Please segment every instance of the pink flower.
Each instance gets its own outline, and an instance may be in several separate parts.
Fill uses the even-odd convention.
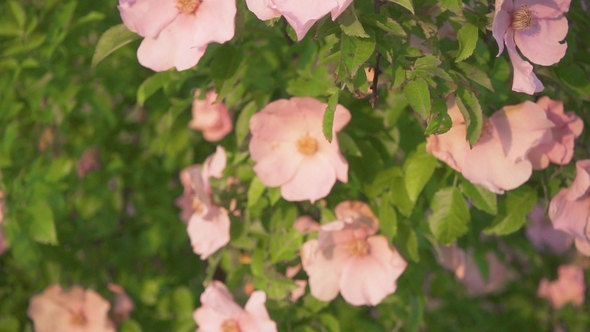
[[[572,236],[559,230],[556,230],[551,222],[545,213],[545,208],[542,206],[537,204],[528,215],[529,219],[531,219],[533,223],[526,228],[526,235],[536,249],[541,251],[548,250],[553,253],[558,254],[562,254],[570,248],[574,240]]]
[[[210,332],[229,331],[252,332],[277,332],[276,323],[271,320],[265,307],[266,295],[264,291],[256,291],[252,293],[248,301],[243,309],[235,303],[231,294],[223,283],[216,281],[212,281],[200,298],[201,306],[192,314],[195,321],[199,326],[197,332]]]
[[[303,267],[309,277],[309,284],[312,295],[321,301],[329,301],[335,298],[340,292],[345,300],[352,305],[377,305],[388,295],[394,293],[397,287],[396,282],[407,266],[406,262],[397,251],[390,249],[387,239],[383,236],[374,235],[378,228],[378,221],[369,208],[365,203],[354,201],[347,201],[339,204],[336,209],[336,215],[338,220],[321,226],[318,240],[310,240],[302,245],[301,254]]]
[[[117,284],[109,283],[107,287],[112,292],[116,295],[115,298],[113,308],[113,312],[115,323],[119,324],[123,321],[129,319],[131,312],[135,309],[134,303],[130,296],[125,292],[124,288]]]
[[[574,140],[582,133],[584,125],[582,119],[573,112],[564,113],[563,102],[551,100],[549,97],[544,96],[536,102],[546,111],[548,119],[553,122],[555,126],[543,141],[542,143],[532,149],[529,153],[528,157],[531,161],[534,169],[543,169],[547,167],[550,162],[561,165],[565,165],[569,163],[573,156],[574,144]]]
[[[568,21],[562,14],[569,10],[570,0],[496,0],[496,7],[493,25],[493,35],[499,46],[498,56],[502,53],[505,45],[514,68],[513,90],[530,94],[541,91],[545,88],[533,72],[533,68],[531,64],[523,60],[516,50],[517,45],[522,54],[530,61],[536,64],[547,66],[557,63],[565,54],[567,47],[567,43],[560,43],[568,33]]]
[[[264,185],[271,187],[281,186],[281,194],[284,199],[290,201],[298,201],[309,200],[313,202],[328,195],[337,178],[343,182],[348,182],[348,163],[340,153],[336,133],[342,129],[349,121],[351,117],[349,110],[338,104],[335,111],[333,130],[333,139],[331,143],[327,141],[322,132],[322,125],[323,115],[328,105],[308,97],[301,98],[295,97],[288,100],[283,99],[272,102],[251,117],[250,128],[252,135],[249,148],[252,159],[256,162],[254,170]]]
[[[41,293],[31,298],[27,314],[34,321],[35,331],[40,332],[52,332],[56,331],[65,332],[94,331],[98,332],[103,331],[114,332],[115,329],[112,323],[108,318],[108,312],[111,305],[97,293],[91,289],[85,290],[79,286],[74,286],[70,290],[64,291],[59,284],[53,284],[47,288]]]
[[[235,0],[204,1],[200,0],[119,0],[119,10],[123,21],[127,28],[144,38],[138,50],[138,60],[144,66],[156,71],[164,71],[176,66],[177,70],[186,70],[196,65],[205,52],[208,44],[213,42],[224,43],[233,37],[235,28],[234,21],[236,10]]]
[[[220,140],[233,130],[233,126],[232,121],[227,108],[224,103],[215,103],[218,95],[215,91],[211,90],[206,94],[206,99],[204,100],[194,99],[192,109],[193,118],[189,123],[189,127],[196,130],[202,131],[206,141],[216,141]],[[195,95],[197,98],[200,92],[198,89]]]
[[[455,243],[449,246],[440,246],[440,255],[436,257],[439,262],[445,269],[453,271],[457,280],[465,284],[468,295],[473,296],[495,292],[499,290],[510,278],[505,265],[499,260],[496,254],[490,251],[486,253],[485,258],[488,265],[488,279],[484,278],[474,257],[474,250],[470,249],[466,252]]]
[[[293,280],[297,287],[296,289],[292,290],[290,296],[290,301],[295,302],[301,297],[305,294],[306,289],[307,285],[307,281],[305,280]],[[293,278],[301,269],[301,264],[299,264],[291,267],[287,267],[285,275],[288,278]]]
[[[558,278],[556,281],[550,282],[545,278],[542,279],[539,285],[538,292],[539,297],[549,300],[553,308],[558,309],[562,307],[568,303],[572,303],[578,306],[582,305],[585,300],[585,293],[584,270],[580,267],[573,265],[561,265],[558,270]]]
[[[311,27],[321,18],[330,12],[333,22],[352,2],[352,0],[253,0],[246,0],[247,7],[251,11],[261,20],[267,20],[278,17],[282,15],[296,32],[298,40],[302,40]]]
[[[554,126],[540,106],[529,101],[513,106],[506,106],[492,115],[489,119],[485,119],[482,132],[478,142],[471,149],[466,139],[466,127],[464,119],[453,99],[450,99],[448,112],[453,121],[453,126],[448,133],[428,136],[426,150],[456,170],[461,172],[465,178],[473,183],[478,184],[495,193],[502,194],[506,190],[510,190],[516,188],[528,180],[532,173],[532,164],[528,159],[527,155],[532,148],[538,145],[547,134],[548,130]]]
[[[100,157],[100,151],[99,147],[95,146],[89,148],[84,151],[77,163],[77,173],[80,178],[84,178],[86,174],[91,172],[101,170]]]
[[[588,192],[590,188],[590,158],[576,163],[577,174],[573,183],[569,188],[562,189],[550,202],[549,215],[555,229],[561,230],[575,237],[576,248],[585,255],[590,256],[590,229],[588,225],[590,214],[590,196]]]
[[[181,220],[188,223],[187,230],[194,252],[200,255],[201,259],[205,259],[220,248],[226,245],[230,239],[229,228],[230,230],[230,223],[228,212],[223,208],[217,206],[211,201],[212,191],[209,182],[209,177],[222,178],[222,172],[226,165],[226,157],[225,150],[219,145],[215,154],[207,158],[202,167],[199,165],[192,166],[182,171],[180,177],[184,187],[184,194],[176,200],[175,204],[182,209],[181,216]]]

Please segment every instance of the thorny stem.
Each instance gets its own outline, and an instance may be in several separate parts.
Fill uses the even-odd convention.
[[[372,95],[370,99],[371,106],[374,108],[378,98],[378,90],[377,90],[379,75],[381,72],[380,67],[380,63],[381,55],[379,51],[376,51],[376,60],[374,70],[374,74],[373,81],[371,85]],[[375,14],[379,14],[380,8],[382,4],[383,4],[381,0],[374,0],[374,8]]]

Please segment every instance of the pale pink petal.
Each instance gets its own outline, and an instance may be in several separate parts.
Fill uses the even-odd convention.
[[[467,287],[467,293],[472,296],[494,292],[500,289],[509,279],[505,265],[498,259],[497,255],[492,252],[487,252],[485,256],[488,267],[488,278],[485,280],[475,259],[473,250],[471,250],[467,253],[465,271],[465,277],[461,280]]]
[[[168,0],[150,0],[122,1],[120,0],[118,8],[123,22],[128,29],[143,37],[150,38],[157,38],[159,33],[179,15],[179,11],[176,7],[176,2]]]
[[[195,213],[188,222],[187,230],[194,252],[200,255],[201,259],[205,259],[228,243],[230,239],[230,221],[227,212],[223,209],[212,205],[205,215]]]
[[[568,23],[566,18],[562,16],[561,18],[543,19],[534,19],[531,28],[523,31],[515,31],[514,36],[515,42],[522,54],[532,62],[541,65],[549,66],[559,62],[563,57],[567,49],[567,42],[559,43],[564,39],[567,34],[568,28]],[[537,8],[545,8],[540,6],[529,8],[533,11]]]
[[[515,7],[519,7],[522,5],[526,5],[532,12],[534,9],[534,16],[539,18],[546,19],[554,19],[561,15],[569,10],[571,0],[514,0]]]
[[[561,230],[583,241],[587,241],[586,229],[590,214],[590,197],[578,200],[570,201],[567,197],[569,189],[562,189],[550,202],[549,216],[555,229]]]
[[[319,199],[326,197],[336,182],[336,176],[334,167],[330,164],[328,160],[321,155],[316,154],[304,157],[295,174],[290,180],[281,186],[281,194],[284,199],[288,201],[297,201],[310,200],[312,203]]]
[[[193,318],[199,327],[196,332],[215,332],[222,331],[222,326],[225,321],[232,318],[231,317],[220,313],[206,306],[202,306],[193,312]]]
[[[514,40],[513,30],[510,27],[510,31],[506,34],[505,39],[506,47],[514,69],[512,91],[521,92],[531,95],[537,92],[543,91],[544,87],[541,82],[533,72],[533,66],[529,63],[523,60],[517,52]]]
[[[328,13],[332,11],[337,5],[336,1],[328,1],[306,0],[295,1],[291,0],[274,0],[275,5],[278,12],[282,13],[288,22],[293,28],[297,34],[298,40],[302,40],[305,35],[313,25],[317,21]]]
[[[353,0],[336,0],[338,6],[331,10],[331,17],[334,22],[342,13],[343,12],[347,9],[350,4],[352,4]]]
[[[266,299],[266,295],[264,291],[256,291],[251,294],[249,299],[245,305],[244,310],[250,314],[260,320],[270,320],[268,313],[265,306]]]
[[[334,132],[332,143],[328,143],[323,134],[319,137],[314,137],[317,139],[319,148],[317,154],[320,154],[328,160],[333,166],[335,170],[337,179],[344,183],[348,182],[348,163],[342,155],[339,150],[339,146],[337,137]]]
[[[536,249],[540,251],[548,250],[553,253],[558,254],[562,254],[570,248],[573,242],[574,238],[568,234],[558,230],[554,229],[553,225],[545,212],[545,208],[541,205],[537,204],[528,215],[528,218],[534,222],[526,227],[526,235]]]
[[[199,6],[194,15],[188,14],[183,15],[190,17],[193,21],[187,21],[187,25],[183,28],[189,29],[192,33],[191,45],[202,46],[212,42],[223,43],[233,38],[235,29],[236,4],[235,0],[217,0],[215,1],[202,1]]]
[[[448,270],[453,271],[458,279],[463,279],[465,276],[465,272],[466,256],[465,251],[458,246],[456,242],[451,245],[447,246],[443,245],[439,247],[440,255],[437,255],[437,260],[444,268]]]
[[[342,272],[342,277],[340,281],[340,290],[343,297],[347,302],[353,305],[378,305],[386,296],[395,292],[397,284],[396,281],[406,268],[407,264],[397,251],[392,251],[389,247],[387,239],[383,236],[373,236],[366,239],[369,247],[369,255],[358,257],[352,257],[346,264]]]
[[[576,161],[576,176],[574,181],[568,191],[567,195],[567,199],[571,201],[575,200],[579,200],[587,198],[590,187],[590,159]]]
[[[226,152],[223,146],[218,145],[216,148],[216,152],[212,155],[207,158],[203,164],[203,169],[202,174],[203,178],[207,178],[212,177],[219,179],[223,178],[223,171],[226,166]]]
[[[246,4],[249,10],[255,14],[259,19],[264,21],[272,19],[281,16],[281,13],[274,9],[273,10],[274,5],[271,0],[246,0]]]
[[[322,251],[317,251],[318,240],[309,240],[301,246],[301,253],[302,265],[309,277],[309,283],[311,294],[316,298],[322,301],[331,301],[338,295],[340,280],[344,266],[349,257],[344,247],[340,246],[333,247]]]
[[[142,42],[137,52],[139,62],[144,66],[155,71],[164,71],[175,67],[179,71],[188,69],[196,65],[205,52],[207,44],[197,45],[190,43],[195,32],[186,26],[190,26],[191,18],[186,15],[180,15],[161,31],[157,38],[146,37]]]
[[[527,160],[518,162],[514,162],[505,156],[501,143],[498,140],[492,139],[481,139],[466,156],[462,172],[466,179],[475,184],[478,184],[495,193],[502,194],[506,190],[510,190],[518,187],[528,180],[532,173],[532,164]]]
[[[426,151],[447,164],[452,168],[460,172],[462,169],[466,153],[470,150],[470,146],[466,138],[466,127],[464,118],[460,110],[455,101],[455,97],[451,95],[446,102],[448,110],[447,114],[451,117],[452,123],[450,130],[443,134],[431,135],[427,137]]]
[[[287,267],[286,270],[285,275],[287,278],[291,278],[295,277],[300,270],[301,270],[302,266],[301,264],[297,264],[299,265],[291,266]]]
[[[343,221],[356,227],[366,227],[371,235],[376,233],[379,227],[379,220],[373,213],[371,209],[367,203],[359,201],[344,201],[335,206],[335,214],[338,220]]]
[[[292,100],[281,99],[270,103],[259,112],[253,115],[250,120],[250,130],[254,138],[271,141],[284,142],[295,142],[304,134],[307,127],[304,117],[300,109],[293,104]]]
[[[507,11],[501,9],[501,4],[498,4],[498,1],[496,1],[496,9],[492,28],[493,36],[495,39],[499,48],[497,56],[498,56],[503,52],[504,48],[504,39],[507,32],[512,22],[512,15]],[[506,1],[510,3],[512,1]]]
[[[318,223],[310,217],[308,216],[302,216],[297,218],[294,224],[294,228],[298,231],[303,234],[307,234],[312,232],[314,231],[318,231],[320,227],[319,223]]]
[[[289,143],[282,143],[275,148],[272,152],[256,160],[257,164],[254,166],[254,170],[264,185],[272,187],[282,186],[290,182],[295,177],[298,172],[301,172],[301,168],[305,161],[306,157],[297,151],[295,144]],[[251,154],[255,155],[257,146],[250,144]],[[306,185],[310,187],[315,187],[308,184]]]
[[[296,290],[291,291],[290,298],[291,302],[295,302],[301,297],[305,294],[306,289],[307,285],[307,281],[305,280],[294,280],[294,282],[297,286]]]
[[[539,297],[548,299],[550,302],[553,308],[558,309],[569,303],[579,306],[583,304],[585,300],[585,293],[584,270],[580,267],[573,265],[561,265],[558,270],[558,279],[552,282],[550,282],[546,279],[541,280],[537,293]]]
[[[554,126],[553,122],[548,119],[546,114],[542,107],[530,101],[526,101],[520,104],[511,106],[506,106],[501,110],[493,114],[489,120],[493,125],[492,127],[494,136],[500,140],[508,158],[516,162],[526,160],[529,151],[540,143],[546,134]]]
[[[118,322],[129,319],[131,312],[135,309],[135,305],[133,301],[129,295],[125,292],[124,288],[117,284],[109,283],[107,286],[109,290],[116,294],[113,306],[113,313],[115,317],[114,320]]]
[[[576,249],[584,255],[589,256],[590,256],[590,241],[587,239],[575,238],[575,243]]]
[[[231,117],[227,108],[224,103],[216,103],[217,94],[214,90],[210,90],[207,95],[205,100],[196,99],[193,101],[192,110],[193,118],[189,123],[189,128],[202,131],[204,138],[208,141],[216,141],[221,139],[227,135],[233,128]],[[199,93],[197,89],[197,94]]]
[[[237,305],[234,300],[232,295],[227,288],[221,281],[213,280],[201,295],[200,298],[201,304],[228,318],[234,317],[244,313],[244,310]]]

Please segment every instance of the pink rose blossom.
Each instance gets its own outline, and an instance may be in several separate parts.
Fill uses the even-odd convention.
[[[199,327],[197,332],[210,332],[229,331],[252,332],[276,332],[277,330],[275,322],[271,320],[265,307],[266,295],[264,291],[254,291],[243,309],[234,302],[233,297],[225,285],[218,281],[213,281],[200,296],[201,306],[193,314],[193,318]]]
[[[100,158],[100,151],[99,147],[95,146],[89,148],[84,151],[77,163],[77,173],[80,178],[84,178],[86,174],[92,172],[97,171],[101,169]]]
[[[558,279],[551,282],[545,278],[542,279],[539,285],[538,292],[538,296],[548,300],[553,308],[558,309],[569,303],[579,306],[583,304],[585,300],[585,293],[584,270],[580,267],[573,265],[561,265],[558,270]]]
[[[205,52],[208,44],[213,42],[224,43],[234,36],[236,8],[235,0],[204,1],[200,0],[119,0],[118,8],[122,19],[127,28],[144,38],[137,52],[139,62],[144,66],[156,71],[165,71],[175,66],[178,71],[188,69],[196,65]]]
[[[493,35],[499,46],[498,56],[503,52],[505,44],[514,68],[514,77],[512,90],[531,94],[542,91],[544,87],[533,72],[533,68],[531,64],[522,59],[516,49],[517,45],[522,54],[532,63],[547,66],[557,63],[565,54],[567,47],[567,43],[559,43],[566,38],[568,30],[568,21],[562,14],[569,10],[570,0],[496,0],[496,6],[493,24]]]
[[[378,228],[378,221],[369,208],[365,203],[353,201],[339,203],[336,210],[338,220],[321,226],[317,240],[310,240],[302,245],[301,254],[303,267],[308,275],[311,294],[318,299],[324,301],[329,301],[335,298],[340,292],[345,300],[352,305],[377,305],[388,295],[394,293],[397,287],[396,282],[407,266],[406,262],[397,251],[390,249],[388,241],[384,236],[374,235]]]
[[[100,331],[111,332],[115,331],[113,324],[108,318],[108,313],[110,306],[109,302],[104,299],[97,293],[91,289],[85,290],[79,286],[75,286],[68,290],[63,290],[59,284],[53,284],[47,288],[41,293],[31,298],[28,309],[27,314],[34,323],[35,331],[40,332],[53,332],[57,331],[64,332]]]
[[[506,106],[484,121],[482,133],[477,143],[471,149],[466,139],[467,128],[463,117],[454,100],[450,99],[448,103],[449,108],[448,112],[453,122],[453,127],[447,133],[428,136],[426,150],[456,170],[461,172],[463,176],[474,184],[478,184],[495,193],[502,194],[506,190],[510,190],[516,188],[528,180],[532,173],[532,164],[527,158],[528,152],[540,143],[554,125],[547,117],[545,111],[538,105],[529,101],[513,106]]]
[[[327,104],[308,97],[301,98],[295,97],[288,100],[283,99],[272,102],[251,117],[250,128],[252,135],[249,148],[252,159],[256,162],[254,170],[264,185],[271,187],[281,187],[281,194],[284,199],[290,201],[298,201],[309,200],[313,202],[327,196],[337,179],[343,182],[348,182],[348,163],[340,153],[336,133],[342,129],[349,121],[351,117],[350,112],[341,105],[337,105],[334,117],[332,143],[328,142],[322,133],[322,123]]]
[[[487,280],[482,274],[474,256],[474,250],[470,249],[466,252],[454,242],[451,246],[440,246],[440,255],[436,257],[439,262],[445,269],[453,271],[457,280],[465,284],[468,295],[473,296],[491,293],[498,291],[511,277],[507,272],[507,268],[498,258],[496,254],[490,251],[485,254],[485,258],[489,269]]]
[[[582,119],[573,112],[564,113],[563,102],[553,100],[545,96],[537,100],[537,104],[546,111],[548,119],[554,123],[555,127],[551,129],[551,134],[544,139],[542,143],[532,149],[529,153],[528,157],[531,161],[534,169],[544,169],[552,162],[559,165],[565,165],[569,163],[573,156],[574,144],[574,140],[582,133],[584,125]]]
[[[215,103],[218,95],[215,91],[211,90],[206,94],[206,100],[194,99],[192,106],[193,119],[189,123],[189,127],[192,129],[202,131],[206,141],[216,141],[220,140],[233,130],[233,126],[231,118],[227,108],[223,103]],[[195,95],[197,99],[200,92],[198,89]]]
[[[181,218],[184,222],[188,223],[187,230],[194,252],[200,255],[201,259],[205,259],[229,242],[230,238],[229,230],[230,228],[230,221],[228,213],[225,209],[217,206],[211,200],[212,192],[209,181],[209,177],[222,178],[222,172],[226,165],[226,157],[225,150],[220,146],[218,146],[215,154],[207,158],[202,167],[199,165],[192,166],[182,171],[180,177],[182,183],[184,187],[184,194],[175,201],[176,205],[182,209]]]
[[[590,196],[588,192],[590,188],[590,158],[576,163],[577,174],[573,183],[569,188],[562,189],[550,202],[549,215],[555,229],[561,230],[575,237],[576,248],[586,256],[590,256],[590,229],[588,225],[590,214]]]
[[[573,243],[574,239],[572,236],[559,230],[556,230],[545,212],[545,208],[541,205],[537,204],[528,215],[529,219],[533,222],[526,229],[526,235],[536,249],[542,251],[548,250],[549,251],[556,254],[563,254],[570,248]]]
[[[115,323],[119,324],[123,321],[129,319],[131,313],[135,308],[134,302],[129,295],[125,292],[124,288],[117,284],[109,283],[107,286],[109,290],[115,294],[115,298],[113,306],[113,314]]]
[[[352,0],[257,0],[246,0],[247,7],[251,11],[261,20],[267,20],[278,17],[283,16],[295,31],[297,36],[298,40],[302,40],[311,27],[319,20],[330,12],[333,22],[352,2]]]

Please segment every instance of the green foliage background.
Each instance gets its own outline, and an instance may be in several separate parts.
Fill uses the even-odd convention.
[[[485,1],[383,1],[377,14],[372,0],[358,0],[335,22],[323,18],[300,43],[293,41],[294,33],[282,18],[268,25],[260,21],[238,0],[235,38],[223,45],[212,44],[199,64],[189,71],[155,73],[138,65],[135,52],[141,40],[122,29],[116,1],[10,0],[0,4],[0,188],[5,191],[6,213],[2,226],[11,249],[0,257],[0,331],[33,331],[26,314],[29,298],[52,283],[92,287],[108,298],[107,282],[121,284],[137,303],[131,319],[121,326],[120,331],[193,331],[196,327],[190,314],[198,307],[204,281],[222,278],[242,304],[247,299],[242,287],[248,282],[268,293],[267,308],[281,331],[548,331],[560,326],[569,331],[585,331],[590,326],[589,305],[554,310],[535,294],[541,277],[555,278],[557,266],[575,259],[574,249],[563,258],[537,254],[524,236],[525,216],[536,201],[547,201],[574,178],[574,164],[535,172],[527,185],[499,197],[473,185],[424,151],[425,135],[447,130],[450,124],[443,98],[454,92],[462,102],[469,117],[468,139],[478,141],[483,116],[508,105],[537,98],[511,92],[512,68],[506,53],[496,58],[497,46],[489,30],[494,5]],[[375,308],[350,306],[340,298],[328,304],[306,295],[295,304],[286,299],[294,283],[283,276],[286,267],[298,263],[297,250],[305,239],[291,228],[297,215],[309,214],[325,223],[331,221],[333,206],[346,199],[366,200],[380,218],[381,230],[410,264],[400,279],[397,292]],[[349,183],[338,183],[324,202],[293,203],[282,200],[277,189],[265,188],[255,176],[248,153],[248,118],[272,100],[307,95],[334,104],[341,103],[352,112],[352,121],[339,135],[340,146],[350,165]],[[183,192],[177,176],[181,169],[204,160],[216,146],[203,140],[200,133],[187,129],[194,90],[214,87],[234,114],[235,131],[219,143],[227,149],[229,158],[225,176],[236,176],[242,183],[224,192],[225,181],[214,182],[223,203],[236,199],[243,218],[232,217],[231,243],[204,263],[193,252],[173,200]],[[558,100],[589,124],[590,17],[579,1],[572,1],[569,17],[568,52],[559,64],[534,70],[547,87],[542,94]],[[518,275],[501,293],[475,298],[467,297],[463,285],[436,263],[434,247],[458,240],[462,247],[476,247],[476,259],[483,265],[485,251],[496,251]],[[84,150],[98,145],[102,169],[79,179],[75,165]],[[364,68],[378,64],[382,72],[374,108]],[[577,141],[575,160],[588,158],[588,135],[586,131]],[[460,39],[438,39],[437,30],[448,21]],[[498,249],[506,245],[527,259],[509,260]],[[421,49],[409,43],[412,34],[424,40]],[[482,242],[481,233],[503,236]],[[328,109],[324,124],[329,133],[331,117]],[[243,265],[239,256],[248,255],[253,262]],[[98,39],[108,30],[107,39],[97,48]],[[437,222],[426,223],[429,212]],[[465,198],[474,206],[469,210]]]

